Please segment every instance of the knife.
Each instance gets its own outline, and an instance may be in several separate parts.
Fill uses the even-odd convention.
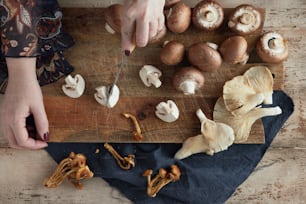
[[[118,70],[115,76],[114,82],[113,82],[108,91],[107,104],[108,104],[109,99],[113,92],[113,89],[116,84],[117,84],[120,74],[121,73],[124,66],[126,62],[126,54],[125,56],[124,52],[122,52],[121,57],[121,61],[118,65]]]

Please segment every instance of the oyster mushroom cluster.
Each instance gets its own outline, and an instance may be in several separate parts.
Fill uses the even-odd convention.
[[[235,135],[235,143],[239,143],[244,142],[248,139],[250,132],[252,126],[256,120],[266,116],[272,116],[281,114],[281,107],[263,108],[259,104],[273,104],[272,96],[273,92],[273,77],[268,67],[262,66],[254,66],[250,68],[242,75],[237,76],[226,82],[223,88],[223,96],[219,98],[215,106],[213,115],[214,121],[225,123],[233,128]]]

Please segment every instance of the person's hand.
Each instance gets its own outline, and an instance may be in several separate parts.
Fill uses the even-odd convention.
[[[10,147],[20,149],[40,149],[47,146],[46,142],[49,138],[49,130],[47,117],[45,112],[41,90],[36,77],[35,69],[36,57],[31,58],[6,58],[9,72],[9,77],[8,84],[0,111],[0,124],[4,135],[7,139]],[[37,138],[30,137],[26,125],[26,118],[32,114],[34,117],[37,134]]]
[[[123,6],[123,10],[121,22],[122,22],[121,32],[122,40],[121,45],[127,56],[128,56],[135,46],[135,42],[138,47],[145,47],[147,44],[150,38],[154,37],[157,33],[159,31],[163,28],[165,21],[163,11],[165,0],[125,0]]]

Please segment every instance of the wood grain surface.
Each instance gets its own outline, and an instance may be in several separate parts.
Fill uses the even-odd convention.
[[[65,27],[75,40],[75,46],[68,50],[67,59],[75,68],[74,74],[81,74],[86,80],[86,90],[84,95],[77,99],[71,99],[64,95],[61,89],[63,79],[54,84],[43,87],[44,100],[49,122],[52,142],[136,142],[131,133],[134,129],[130,121],[123,117],[121,113],[128,112],[137,116],[141,126],[144,138],[141,142],[150,143],[181,143],[188,137],[200,134],[200,123],[195,114],[197,109],[201,108],[208,117],[212,119],[212,111],[217,98],[221,96],[224,83],[235,76],[243,74],[249,67],[262,64],[254,50],[254,45],[262,32],[263,24],[254,34],[245,36],[248,42],[248,51],[251,53],[249,63],[245,65],[232,65],[224,63],[215,73],[204,73],[206,85],[193,95],[187,96],[175,89],[172,84],[172,76],[177,69],[189,65],[187,60],[176,66],[167,66],[161,63],[159,56],[161,45],[165,40],[180,40],[186,47],[186,52],[191,45],[198,42],[212,42],[219,44],[228,37],[236,34],[229,30],[226,24],[228,15],[233,9],[225,9],[225,19],[223,25],[216,31],[208,33],[197,30],[191,25],[187,31],[181,34],[174,34],[169,31],[163,41],[143,48],[137,48],[128,59],[123,71],[119,78],[120,99],[117,105],[110,109],[100,105],[94,99],[95,88],[101,85],[111,85],[121,57],[120,42],[120,36],[107,33],[103,27],[104,22],[104,8],[65,8],[64,13]],[[178,120],[172,123],[165,123],[155,116],[155,108],[158,103],[169,100],[174,100],[180,111],[180,116]],[[154,65],[162,71],[161,80],[163,84],[160,88],[146,87],[139,78],[139,69],[146,64]],[[264,143],[264,132],[260,119],[254,124],[249,139],[244,143]],[[275,76],[275,82],[274,89],[283,89],[283,64],[263,64],[270,68]],[[263,20],[265,16],[265,9],[260,9]]]

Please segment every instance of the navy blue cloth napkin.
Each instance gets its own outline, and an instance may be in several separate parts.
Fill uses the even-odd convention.
[[[273,95],[274,106],[279,105],[282,110],[282,114],[278,116],[266,117],[262,119],[264,125],[266,144],[233,144],[227,151],[219,152],[213,156],[209,156],[205,154],[196,154],[183,160],[177,161],[173,159],[175,153],[181,146],[181,144],[112,144],[115,149],[122,155],[135,154],[136,158],[136,166],[130,170],[121,170],[108,152],[104,148],[102,143],[50,143],[46,149],[51,156],[58,162],[67,157],[71,151],[85,154],[88,159],[88,164],[95,174],[96,177],[100,177],[107,181],[110,185],[120,190],[127,198],[136,203],[148,204],[155,203],[189,203],[196,204],[211,203],[215,204],[220,203],[224,203],[232,194],[235,190],[250,174],[261,159],[274,138],[285,122],[293,112],[294,106],[292,99],[281,91],[275,91]],[[167,168],[173,164],[178,165],[181,170],[181,176],[180,180],[169,184],[160,191],[155,198],[148,197],[146,193],[147,179],[141,175],[146,169],[150,168],[154,170],[154,175],[161,168]],[[94,153],[97,148],[101,150],[98,154]]]

